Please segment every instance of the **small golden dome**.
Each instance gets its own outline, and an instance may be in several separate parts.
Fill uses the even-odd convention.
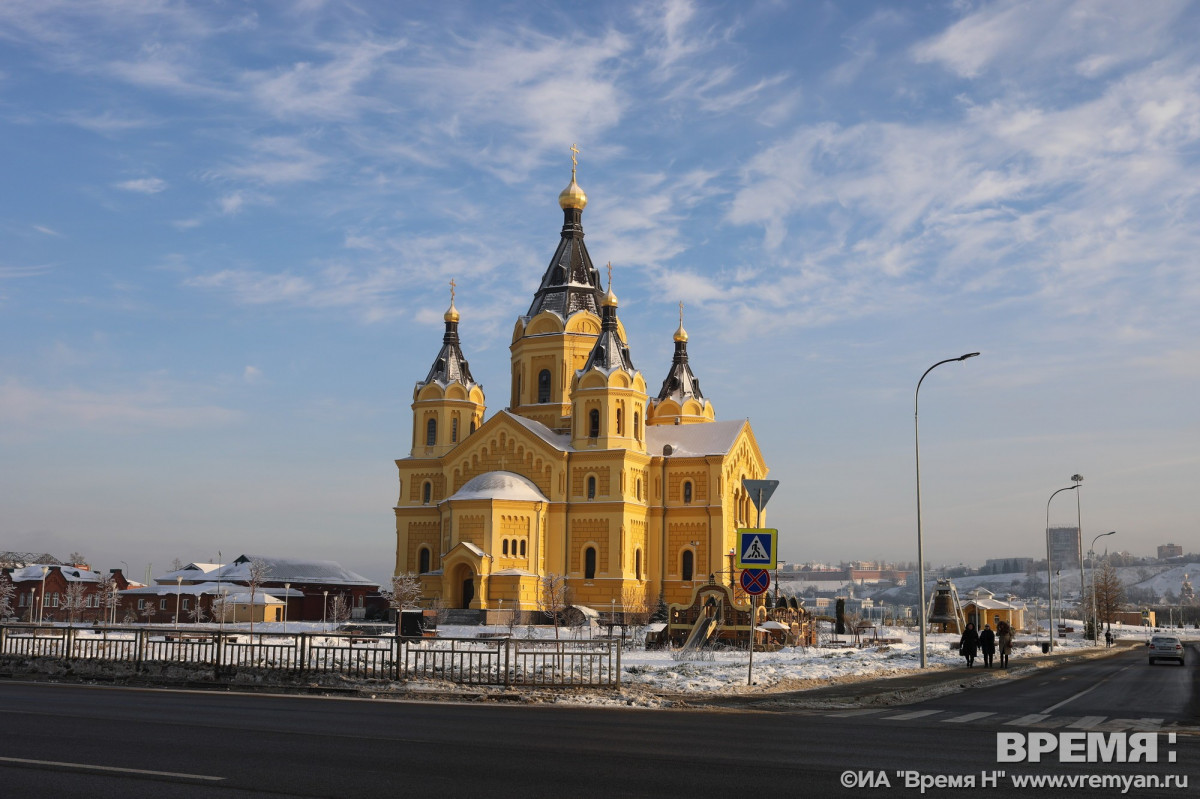
[[[674,334],[674,341],[679,342],[688,342],[688,334],[681,324],[677,329]]]
[[[576,182],[573,173],[571,182],[559,195],[559,204],[562,209],[574,209],[582,211],[586,207],[588,200],[586,194]]]
[[[602,301],[603,306],[608,307],[618,307],[618,298],[613,292],[610,286]]]
[[[444,320],[447,322],[453,322],[457,323],[460,319],[460,315],[456,308],[452,299],[450,306],[444,315]]]

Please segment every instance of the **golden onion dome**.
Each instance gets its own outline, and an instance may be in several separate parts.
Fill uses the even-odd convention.
[[[688,342],[688,334],[681,323],[674,334],[674,342]]]
[[[571,182],[559,195],[559,204],[562,209],[574,209],[582,211],[586,207],[588,200],[586,194],[576,182],[573,173]]]
[[[618,307],[618,299],[617,297],[610,287],[602,300],[602,305],[606,307]]]
[[[453,322],[457,323],[460,319],[460,315],[452,301],[451,305],[444,315],[444,320],[447,322]]]

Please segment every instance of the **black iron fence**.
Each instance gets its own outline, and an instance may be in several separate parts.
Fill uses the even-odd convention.
[[[381,681],[437,680],[466,685],[481,685],[619,688],[621,643],[610,639],[564,640],[498,638],[435,638],[407,639],[394,636],[313,632],[285,633],[139,627],[84,627],[14,624],[0,626],[0,658],[50,658],[66,661],[95,661],[133,664],[137,670],[154,665],[179,664],[212,669],[216,676],[232,674],[239,669],[255,669],[287,675],[330,674]]]

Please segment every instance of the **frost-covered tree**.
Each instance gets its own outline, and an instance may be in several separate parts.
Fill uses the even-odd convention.
[[[416,607],[422,597],[423,591],[419,576],[411,571],[393,576],[392,581],[392,592],[388,605],[399,613],[406,608]]]
[[[336,626],[344,623],[349,620],[351,613],[351,607],[349,599],[345,593],[339,593],[330,601],[329,617]]]
[[[248,566],[247,578],[250,596],[250,627],[251,641],[253,641],[254,625],[256,612],[255,597],[267,578],[270,569],[268,564],[260,559],[252,559]]]
[[[102,610],[104,622],[106,622],[113,617],[113,609],[119,604],[119,590],[115,578],[111,576],[101,579],[97,591],[99,606]]]
[[[197,597],[193,608],[186,613],[193,623],[202,623],[207,619],[207,615],[198,597]]]
[[[548,574],[541,577],[538,601],[539,608],[545,616],[553,621],[555,630],[555,639],[559,639],[559,628],[561,615],[567,606],[567,583],[565,577],[557,574]]]
[[[0,619],[6,619],[12,617],[12,610],[13,606],[12,601],[15,594],[15,587],[12,581],[7,574],[0,573]]]
[[[77,620],[86,604],[87,598],[86,586],[81,582],[71,582],[62,596],[60,607],[66,615],[69,623],[74,624]]]

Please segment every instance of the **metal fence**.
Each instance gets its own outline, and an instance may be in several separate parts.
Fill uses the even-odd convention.
[[[78,627],[14,624],[0,626],[0,657],[52,658],[65,661],[96,661],[133,664],[137,670],[156,665],[179,664],[211,669],[216,676],[233,674],[239,669],[254,669],[286,675],[338,674],[354,678],[391,681],[436,680],[468,685],[541,686],[600,688],[619,688],[621,644],[614,640],[555,640],[499,638],[440,638],[406,639],[393,636],[337,633],[254,633],[195,629],[183,630],[141,627]]]

